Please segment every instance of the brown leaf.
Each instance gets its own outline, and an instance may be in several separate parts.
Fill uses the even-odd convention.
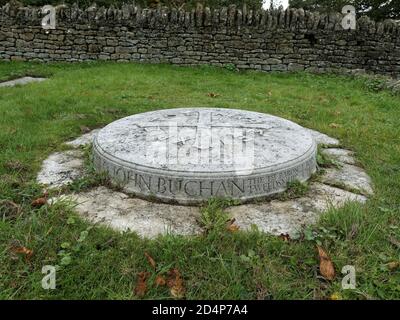
[[[47,198],[45,197],[41,197],[43,198],[39,198],[33,201],[32,200],[31,206],[34,207],[41,207],[47,203]]]
[[[281,239],[285,242],[289,242],[291,240],[290,235],[286,233],[286,234],[281,233],[279,237]]]
[[[229,220],[227,224],[227,230],[230,232],[237,232],[240,228],[239,226],[235,224],[236,219],[234,218],[230,220]]]
[[[165,286],[167,282],[166,283],[166,279],[163,276],[159,275],[157,275],[155,279],[155,282],[156,286]]]
[[[331,260],[325,251],[319,246],[317,246],[320,262],[320,272],[323,277],[328,280],[333,280],[335,277],[335,270],[333,264]]]
[[[238,231],[240,228],[240,227],[235,224],[231,224],[228,228],[228,231],[233,233]]]
[[[140,272],[138,275],[137,283],[135,289],[134,288],[135,295],[139,297],[143,297],[146,293],[147,289],[147,282],[146,282],[150,274],[147,272]]]
[[[215,98],[220,96],[220,95],[216,93],[211,92],[207,94],[208,97]]]
[[[23,246],[14,245],[10,248],[12,252],[12,253],[16,254],[20,254],[24,255],[27,260],[28,260],[32,257],[33,253],[33,250],[31,250]]]
[[[174,286],[176,277],[181,275],[177,269],[170,269],[168,272],[167,286],[170,288]]]
[[[173,287],[170,290],[171,295],[175,298],[176,298],[180,299],[184,297],[185,291],[185,290],[181,285],[177,285]]]
[[[399,268],[400,266],[400,262],[398,261],[394,261],[387,264],[389,270],[392,271],[393,271]]]
[[[167,280],[167,284],[170,289],[170,291],[171,295],[175,298],[183,298],[185,293],[185,289],[183,284],[183,280],[180,273],[178,269],[171,269],[168,274],[169,274],[169,279]]]
[[[151,266],[155,271],[156,268],[156,263],[154,259],[146,252],[144,254],[147,259],[147,260]]]

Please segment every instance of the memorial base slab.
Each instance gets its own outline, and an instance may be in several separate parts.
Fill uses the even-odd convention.
[[[327,151],[338,164],[338,168],[327,168],[319,175],[318,179],[309,182],[309,189],[306,194],[296,199],[264,201],[233,206],[226,209],[227,213],[233,218],[241,230],[249,230],[254,224],[261,231],[275,235],[285,234],[294,235],[306,226],[316,223],[324,212],[332,207],[340,207],[349,201],[365,203],[373,191],[371,180],[363,169],[354,165],[357,161],[351,151],[339,148],[341,142],[316,131],[310,130],[321,147],[323,152]],[[117,191],[106,186],[99,186],[87,191],[79,193],[66,193],[50,200],[50,203],[65,201],[74,205],[74,210],[84,218],[93,223],[99,223],[120,231],[132,231],[145,238],[153,238],[166,233],[189,236],[200,234],[204,231],[198,221],[201,215],[200,208],[195,206],[173,205],[145,200],[130,196],[123,192]],[[84,177],[84,155],[81,149],[91,143],[97,131],[93,131],[65,144],[72,149],[52,154],[44,161],[37,180],[47,188],[59,188],[64,187],[76,179]],[[349,165],[351,170],[346,174]]]

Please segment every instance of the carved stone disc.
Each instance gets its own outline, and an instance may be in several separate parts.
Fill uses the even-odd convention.
[[[289,181],[306,181],[316,169],[316,143],[308,131],[295,123],[281,118],[265,114],[240,110],[213,108],[179,108],[138,114],[115,121],[99,131],[94,141],[94,163],[97,170],[107,172],[114,183],[120,185],[126,192],[143,197],[151,197],[166,202],[186,204],[196,204],[213,197],[219,197],[235,199],[242,201],[265,197],[285,190]]]

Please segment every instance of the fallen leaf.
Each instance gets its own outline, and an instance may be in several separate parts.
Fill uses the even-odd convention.
[[[330,128],[334,128],[335,129],[340,127],[340,125],[335,123],[330,123],[329,126]]]
[[[162,276],[161,275],[157,275],[156,279],[155,277],[155,282],[156,286],[165,286],[166,284],[166,279]]]
[[[169,274],[169,279],[167,280],[167,284],[170,289],[170,291],[171,295],[175,298],[183,298],[185,293],[185,289],[183,284],[183,280],[180,273],[178,269],[171,269],[168,274]]]
[[[29,260],[32,256],[34,251],[27,248],[24,246],[12,245],[11,248],[12,253],[16,254],[20,254],[24,255],[27,260]]]
[[[227,226],[227,230],[230,232],[237,232],[240,228],[239,226],[235,224],[236,219],[234,218],[230,220],[229,219]]]
[[[220,96],[220,95],[216,93],[211,92],[207,94],[208,97],[215,98]]]
[[[285,242],[289,242],[291,239],[289,235],[289,234],[286,233],[286,234],[281,233],[279,237],[281,239]]]
[[[141,272],[138,274],[138,278],[136,286],[134,290],[136,296],[141,297],[142,297],[146,294],[147,288],[147,284],[146,282],[149,276],[149,273],[147,272]]]
[[[184,289],[181,285],[177,285],[173,287],[170,290],[171,295],[175,298],[176,298],[180,299],[184,297],[185,290]]]
[[[228,231],[231,232],[236,232],[241,228],[235,224],[231,224],[228,228]]]
[[[331,260],[324,250],[319,246],[317,246],[320,262],[320,272],[323,277],[328,280],[333,280],[335,277],[335,270],[333,264]]]
[[[171,269],[168,271],[168,275],[167,286],[170,288],[174,286],[176,277],[176,273],[180,274],[178,273],[180,272],[176,269]]]
[[[155,270],[156,268],[156,263],[154,259],[146,252],[144,254],[152,268]]]
[[[387,264],[389,270],[392,271],[393,271],[399,268],[400,266],[400,262],[398,261],[394,261]]]
[[[47,198],[45,197],[41,197],[43,198],[39,198],[33,201],[31,204],[32,207],[41,207],[47,203]]]

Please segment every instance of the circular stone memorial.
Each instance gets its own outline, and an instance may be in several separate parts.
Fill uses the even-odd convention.
[[[290,181],[306,181],[316,171],[316,143],[308,130],[288,120],[265,114],[240,110],[213,108],[178,108],[137,114],[116,121],[101,129],[94,140],[94,164],[97,171],[107,173],[113,183],[123,188],[125,192],[141,197],[153,198],[164,202],[186,204],[197,204],[213,197],[220,197],[239,200],[243,202],[253,199],[266,197],[284,191]]]

